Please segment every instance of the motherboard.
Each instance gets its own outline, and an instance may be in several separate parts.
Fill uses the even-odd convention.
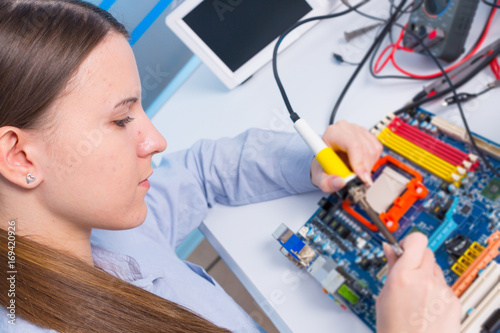
[[[500,147],[493,142],[474,134],[475,142],[489,160],[490,168],[475,154],[465,130],[422,109],[399,115],[388,115],[371,130],[384,146],[384,151],[372,171],[373,184],[366,193],[367,200],[396,238],[400,240],[412,232],[423,232],[429,239],[428,247],[435,253],[437,263],[442,268],[446,281],[460,299],[462,306],[462,333],[500,332],[500,231],[500,178],[496,177],[491,169],[500,170]],[[319,200],[319,207],[305,224],[296,233],[283,224],[272,235],[281,245],[281,251],[299,267],[316,279],[324,292],[343,308],[352,310],[374,332],[376,325],[375,303],[384,285],[388,269],[387,260],[382,249],[383,237],[364,211],[348,200],[334,194]]]

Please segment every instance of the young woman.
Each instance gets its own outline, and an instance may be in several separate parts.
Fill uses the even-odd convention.
[[[0,5],[0,180],[1,305],[0,331],[5,332],[232,332],[257,332],[252,320],[202,268],[177,258],[174,249],[188,233],[199,225],[213,204],[241,205],[321,188],[324,192],[333,192],[344,185],[338,178],[324,174],[308,149],[296,135],[272,132],[274,142],[256,157],[251,144],[262,131],[250,130],[235,138],[199,142],[189,150],[165,156],[152,176],[151,157],[166,149],[166,142],[153,126],[141,107],[141,84],[125,28],[106,12],[85,2],[69,0],[1,0]],[[390,250],[386,251],[391,267],[386,286],[378,302],[378,324],[381,332],[458,332],[459,305],[447,286],[430,250],[426,249],[426,237],[415,235],[404,240],[405,254],[397,260]],[[353,169],[363,179],[369,182],[369,172],[382,150],[378,141],[363,128],[343,122],[328,128],[323,138],[337,150],[346,152]],[[448,311],[444,314],[428,313],[436,295],[445,300]]]

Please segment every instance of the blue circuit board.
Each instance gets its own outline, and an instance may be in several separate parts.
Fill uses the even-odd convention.
[[[416,200],[399,221],[399,227],[393,232],[398,241],[413,231],[424,232],[429,238],[429,247],[434,250],[437,262],[441,267],[448,283],[451,287],[459,277],[460,270],[469,264],[463,254],[468,253],[469,257],[487,247],[487,238],[500,227],[500,189],[500,181],[480,159],[474,169],[468,170],[459,185],[447,181],[391,149],[384,147],[383,156],[389,155],[418,172],[422,177],[422,182],[429,192],[424,198]],[[334,290],[323,290],[344,307],[349,308],[375,332],[375,308],[376,298],[384,285],[387,266],[382,249],[383,235],[364,226],[352,212],[343,208],[343,200],[335,194],[321,200],[318,209],[299,231],[294,234],[293,245],[296,249],[293,256],[296,262],[300,257],[299,252],[305,244],[322,258],[323,271],[318,270],[319,264],[314,265],[314,260],[304,259],[302,265],[322,284],[335,285]],[[410,116],[406,115],[404,121],[466,154],[473,152],[469,144],[433,127],[430,123],[433,115],[419,109]],[[330,271],[333,266],[338,276],[330,275],[330,280],[325,282],[327,272],[325,260],[330,262]],[[490,164],[495,168],[500,169],[500,161],[495,156],[487,154]],[[403,170],[391,165],[395,170],[408,178],[412,178]],[[357,206],[352,206],[353,211],[366,218],[363,212]],[[288,236],[278,241],[286,248]],[[375,181],[382,171],[382,166],[373,175]],[[455,265],[459,259],[466,262],[462,265]]]

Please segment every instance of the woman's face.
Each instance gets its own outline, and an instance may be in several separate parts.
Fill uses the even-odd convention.
[[[38,144],[40,149],[39,164],[43,173],[43,179],[39,185],[38,198],[56,219],[66,221],[83,228],[126,229],[139,225],[144,221],[147,209],[144,198],[149,186],[147,179],[152,173],[151,159],[154,154],[161,152],[166,149],[166,141],[154,127],[144,112],[141,105],[141,85],[134,56],[126,39],[119,34],[111,34],[96,48],[82,64],[65,93],[52,107],[48,115],[49,129],[43,132]]]

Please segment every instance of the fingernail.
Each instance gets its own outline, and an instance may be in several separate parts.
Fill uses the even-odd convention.
[[[362,174],[362,180],[369,186],[373,185],[373,180],[372,182],[371,174],[368,172],[366,172]]]
[[[340,189],[345,186],[345,182],[343,178],[339,177],[336,177],[332,179],[331,183],[334,189],[336,190]]]

